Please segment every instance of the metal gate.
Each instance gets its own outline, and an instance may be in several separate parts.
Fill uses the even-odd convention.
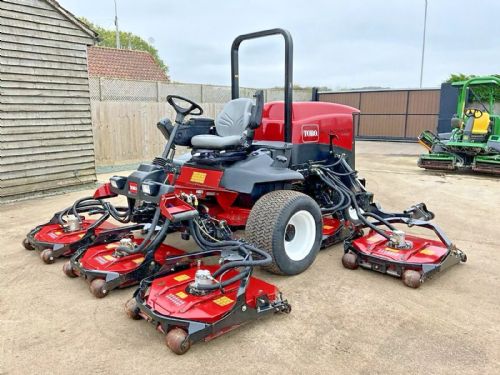
[[[436,131],[439,114],[440,89],[405,89],[403,90],[374,90],[331,92],[318,92],[316,96],[317,100],[327,102],[332,102],[347,105],[361,110],[358,124],[355,130],[356,137],[361,139],[413,141],[424,130]]]

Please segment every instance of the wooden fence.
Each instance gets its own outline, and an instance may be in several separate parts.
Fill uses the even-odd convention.
[[[204,117],[215,118],[222,108],[223,104],[231,99],[231,91],[229,86],[223,86],[126,80],[93,77],[89,80],[96,168],[100,171],[115,167],[134,165],[140,162],[151,160],[160,154],[165,144],[165,140],[156,125],[159,120],[164,118],[175,119],[175,114],[170,105],[166,104],[166,96],[170,94],[180,95],[191,99],[200,104],[204,110]],[[264,94],[266,101],[282,100],[284,91],[277,89],[265,89]],[[294,100],[311,100],[311,90],[294,90]],[[241,88],[240,93],[241,97],[252,97],[257,89]]]
[[[92,121],[94,128],[94,138],[96,165],[100,171],[104,168],[135,164],[139,162],[151,160],[162,152],[165,145],[165,140],[156,125],[159,120],[167,117],[171,119],[175,118],[175,113],[167,103],[151,102],[134,102],[92,101]],[[200,103],[205,111],[204,116],[212,118],[221,110],[223,103]]]

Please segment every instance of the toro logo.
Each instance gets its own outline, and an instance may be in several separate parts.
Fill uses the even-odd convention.
[[[302,141],[305,143],[311,143],[318,142],[319,140],[319,126],[316,124],[310,124],[306,125],[302,125]]]
[[[138,190],[138,186],[137,183],[131,182],[129,184],[129,193],[131,194],[135,194],[133,195],[137,194]]]

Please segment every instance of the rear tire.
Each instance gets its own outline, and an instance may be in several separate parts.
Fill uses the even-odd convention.
[[[297,191],[287,190],[269,192],[257,201],[251,211],[247,222],[246,231],[247,240],[259,248],[269,253],[272,257],[272,264],[262,267],[272,273],[284,275],[294,275],[305,271],[314,261],[321,246],[322,234],[322,218],[321,211],[317,203],[310,197]]]

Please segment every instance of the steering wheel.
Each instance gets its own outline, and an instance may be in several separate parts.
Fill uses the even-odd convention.
[[[186,98],[176,95],[168,95],[166,99],[169,104],[173,107],[176,112],[184,117],[190,114],[197,116],[203,114],[203,110],[200,105]],[[188,103],[191,106],[187,107],[182,107],[175,102],[176,100]]]
[[[466,117],[470,117],[479,118],[483,115],[483,112],[481,110],[472,108],[470,108],[464,111],[466,112],[464,113]]]

